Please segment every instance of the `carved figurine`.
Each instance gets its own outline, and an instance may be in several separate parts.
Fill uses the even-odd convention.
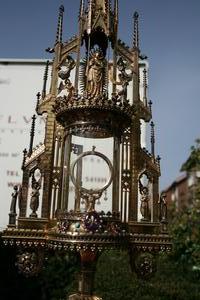
[[[16,214],[16,205],[18,194],[18,187],[16,184],[14,187],[14,192],[12,193],[12,197],[10,209],[10,213],[15,214]]]
[[[30,207],[32,211],[31,215],[29,216],[32,217],[37,217],[37,213],[36,212],[39,206],[39,198],[40,192],[39,194],[40,186],[40,185],[37,181],[33,183],[31,195]]]
[[[105,59],[102,52],[100,50],[96,50],[92,52],[90,57],[88,66],[86,70],[87,84],[88,90],[88,94],[93,98],[102,94],[103,93],[104,81],[104,75],[105,63]]]
[[[76,64],[74,60],[71,56],[68,55],[66,60],[59,68],[58,76],[63,80],[60,83],[58,90],[58,96],[64,96],[71,97],[74,91],[74,88],[69,78],[72,70],[75,66]],[[63,82],[64,80],[64,84]]]
[[[9,225],[11,226],[15,226],[16,224],[16,204],[18,196],[18,187],[16,184],[14,187],[14,192],[12,194],[12,198],[10,207],[9,220]]]
[[[119,95],[122,101],[128,100],[127,99],[127,88],[132,78],[132,74],[133,73],[129,74],[126,72],[127,66],[126,62],[120,57],[117,63],[117,67],[119,71],[120,72],[118,76],[120,81],[120,82],[116,84],[118,84],[122,86],[122,89],[118,91],[118,95]]]
[[[166,194],[162,194],[160,198],[160,215],[161,223],[163,220],[163,222],[167,221],[167,207]]]
[[[95,210],[95,204],[96,200],[97,200],[101,197],[102,193],[103,192],[96,192],[98,193],[93,192],[95,193],[91,194],[86,193],[82,194],[82,198],[84,199],[85,203],[85,209],[87,212],[91,212]]]
[[[140,211],[142,216],[142,220],[145,221],[150,221],[150,217],[149,200],[150,200],[149,197],[149,192],[148,187],[144,186],[141,189],[141,202]]]

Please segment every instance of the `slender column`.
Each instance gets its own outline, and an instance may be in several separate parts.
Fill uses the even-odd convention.
[[[120,141],[118,137],[115,137],[114,140],[113,158],[113,167],[114,171],[113,178],[113,185],[112,204],[112,211],[117,213],[118,211],[119,213],[119,179],[120,161]]]
[[[130,151],[131,155],[130,160],[131,168],[130,166],[131,174],[131,183],[130,192],[129,211],[129,221],[137,221],[138,213],[138,176],[140,161],[140,148],[141,150],[140,143],[140,121],[138,117],[135,117],[132,123],[131,128],[130,147]]]
[[[48,76],[49,62],[49,60],[47,60],[43,79],[43,83],[42,98],[44,99],[46,95],[46,89]]]
[[[147,102],[147,72],[145,68],[143,71],[143,102],[146,107],[147,107],[148,103]]]
[[[35,133],[35,123],[36,117],[35,113],[32,117],[32,122],[30,134],[30,143],[28,155],[31,156],[33,148],[34,137]]]
[[[63,19],[64,7],[62,4],[59,8],[59,14],[57,28],[56,39],[55,43],[62,43],[62,34],[63,28],[62,30],[63,24]]]
[[[84,0],[81,0],[80,6],[79,23],[79,37],[77,53],[76,65],[75,80],[75,90],[77,94],[78,92],[78,85],[79,77],[80,61],[80,55],[81,43],[82,37],[83,25],[84,9]]]
[[[139,21],[138,23],[139,16],[138,12],[135,12],[134,15],[134,25],[133,40],[133,48],[135,48],[139,49]]]
[[[151,153],[154,158],[155,155],[155,132],[154,128],[155,130],[155,125],[153,121],[150,123],[151,127]]]
[[[81,186],[82,176],[82,159],[78,161],[77,166],[76,176],[76,180],[79,186]],[[79,188],[75,187],[75,211],[78,212],[80,211],[80,192]],[[77,145],[78,149],[78,151],[77,156],[81,154],[83,151],[83,146],[81,145]]]
[[[118,0],[115,0],[114,7],[115,21],[114,26],[115,26],[114,30],[115,36],[115,43],[113,53],[113,83],[112,92],[115,93],[116,93],[116,88],[117,72],[117,55],[116,50],[117,42],[118,26]]]
[[[69,182],[70,166],[71,148],[71,135],[67,134],[66,137],[65,143],[63,156],[64,156],[63,161],[63,167],[62,184],[62,188],[61,205],[61,209],[66,209],[68,208],[69,186]]]
[[[153,192],[152,190],[153,194],[152,196],[153,200],[153,204],[152,221],[154,222],[158,222],[159,220],[159,214],[158,210],[159,200],[159,179],[158,177],[154,177],[153,180],[152,185],[153,183]]]
[[[80,253],[81,263],[81,269],[79,274],[78,287],[78,293],[73,295],[69,296],[69,300],[103,300],[93,295],[94,287],[94,281],[96,268],[96,264],[98,259],[98,257],[97,253],[93,252],[90,250],[83,251],[83,249]]]

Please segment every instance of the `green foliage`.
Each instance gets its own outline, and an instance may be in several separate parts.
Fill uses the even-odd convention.
[[[195,185],[193,188],[194,190],[192,202],[192,206],[183,212],[179,213],[174,219],[172,227],[172,232],[174,239],[174,249],[173,256],[176,261],[187,264],[188,268],[193,271],[200,277],[200,181],[197,177]],[[182,166],[182,170],[184,170],[189,173],[200,170],[200,139],[196,140],[196,145],[191,147],[191,153],[186,163]]]
[[[190,172],[194,170],[200,170],[200,139],[197,139],[196,141],[196,145],[192,146],[191,148],[191,152],[189,157],[186,162],[182,165],[181,170],[182,171]]]
[[[189,268],[195,272],[200,275],[200,200],[197,199],[193,201],[193,206],[184,212],[177,216],[172,227],[172,233],[174,242],[174,246],[173,257],[176,261],[186,264]]]
[[[67,253],[49,254],[47,262],[45,267],[41,274],[39,275],[39,279],[42,291],[42,300],[50,299],[51,300],[65,299],[67,294],[74,288],[74,282],[76,282],[76,273],[78,269],[78,259],[76,255],[70,252]]]
[[[200,290],[199,279],[193,276],[193,274],[182,264],[175,264],[173,259],[166,255],[159,255],[157,263],[157,272],[151,280],[147,281],[143,281],[138,279],[135,274],[131,272],[129,264],[129,256],[124,252],[119,252],[111,251],[103,254],[99,260],[96,278],[96,294],[101,296],[105,300],[138,300],[136,299],[145,300],[199,300]]]

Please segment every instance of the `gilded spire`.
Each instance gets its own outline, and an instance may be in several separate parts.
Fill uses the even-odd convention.
[[[46,88],[48,76],[49,62],[49,61],[48,59],[46,63],[45,70],[43,80],[43,84],[42,97],[43,99],[46,95]]]
[[[155,156],[155,125],[153,121],[150,123],[151,129],[151,152],[152,156]]]
[[[114,5],[114,10],[115,22],[118,23],[119,15],[118,17],[119,12],[118,14],[119,8],[119,4],[118,0],[115,0]]]
[[[143,101],[145,106],[146,106],[148,105],[147,100],[147,71],[144,67],[143,74]]]
[[[84,12],[85,2],[84,0],[81,0],[80,3],[79,17],[79,19],[83,17]]]
[[[93,0],[89,0],[89,4],[88,19],[87,30],[87,34],[90,35],[92,30],[92,4]]]
[[[23,157],[21,169],[23,170],[24,168],[27,155],[27,152],[26,147],[23,151]]]
[[[152,108],[153,102],[151,100],[148,102],[150,112],[152,115]]]
[[[35,124],[36,116],[35,113],[32,117],[32,121],[30,135],[30,140],[29,151],[28,155],[29,153],[29,157],[32,153],[33,147],[34,136],[35,134]]]
[[[134,28],[133,43],[133,48],[135,48],[139,49],[139,23],[138,18],[139,20],[139,16],[138,12],[135,12],[134,15]]]
[[[59,8],[59,15],[58,20],[57,31],[55,44],[58,43],[62,43],[62,39],[63,23],[63,19],[64,7],[62,4]]]
[[[37,99],[36,105],[36,109],[35,109],[38,114],[39,105],[41,94],[39,91],[36,95]]]

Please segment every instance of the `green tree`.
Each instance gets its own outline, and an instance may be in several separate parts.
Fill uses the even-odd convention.
[[[193,194],[192,205],[186,210],[178,215],[174,220],[172,228],[172,232],[174,239],[174,248],[173,255],[176,261],[185,263],[192,270],[200,274],[200,180],[197,175],[200,170],[200,140],[198,139],[195,145],[191,147],[191,152],[188,159],[183,165],[181,169],[182,171],[186,171],[188,174],[192,174],[196,177],[196,181],[193,188],[194,190]]]

